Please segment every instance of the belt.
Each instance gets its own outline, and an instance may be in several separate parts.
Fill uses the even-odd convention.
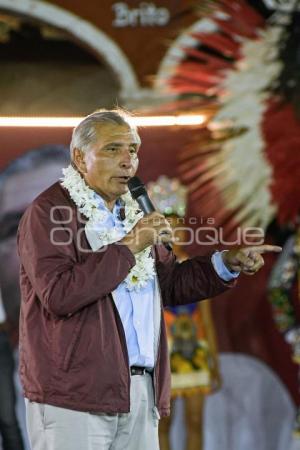
[[[131,365],[130,370],[131,375],[145,375],[147,373],[151,374],[152,372],[152,370],[146,368],[141,366],[132,366]]]

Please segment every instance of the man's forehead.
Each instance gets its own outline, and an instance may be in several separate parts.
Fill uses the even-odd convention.
[[[4,183],[0,188],[1,195],[0,216],[2,216],[10,212],[17,211],[24,211],[29,204],[44,190],[59,179],[62,175],[62,168],[61,164],[49,163],[45,164],[45,165],[26,171],[14,174],[7,178]]]
[[[137,130],[138,129],[130,127],[130,125],[105,124],[97,129],[97,135],[99,139],[102,143],[111,142],[125,141],[127,143],[140,144],[141,140]]]

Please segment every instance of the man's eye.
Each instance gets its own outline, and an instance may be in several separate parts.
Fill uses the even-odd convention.
[[[135,154],[136,156],[137,152],[137,149],[134,147],[130,147],[130,152],[131,154]]]

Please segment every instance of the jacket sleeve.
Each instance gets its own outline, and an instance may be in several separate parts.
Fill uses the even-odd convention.
[[[162,296],[164,306],[174,306],[192,303],[205,299],[213,297],[220,294],[236,284],[236,281],[227,282],[223,281],[217,274],[211,261],[211,256],[198,256],[179,263],[176,259],[175,255],[164,248],[164,246],[158,246],[155,248],[156,256],[156,268],[159,280]]]
[[[21,221],[18,234],[18,247],[21,265],[21,287],[23,294],[30,291],[28,284],[34,290],[36,295],[44,307],[51,313],[57,316],[67,316],[98,300],[115,289],[126,277],[128,273],[135,263],[135,259],[128,247],[114,244],[108,245],[105,251],[98,252],[86,251],[82,258],[78,258],[79,250],[76,243],[76,236],[71,236],[71,229],[67,225],[58,225],[50,221],[50,206],[33,203],[26,212]]]

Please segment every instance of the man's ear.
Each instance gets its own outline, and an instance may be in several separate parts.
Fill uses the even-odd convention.
[[[85,156],[83,151],[77,148],[74,148],[73,153],[73,161],[78,170],[81,174],[85,174],[86,173],[86,169]]]

